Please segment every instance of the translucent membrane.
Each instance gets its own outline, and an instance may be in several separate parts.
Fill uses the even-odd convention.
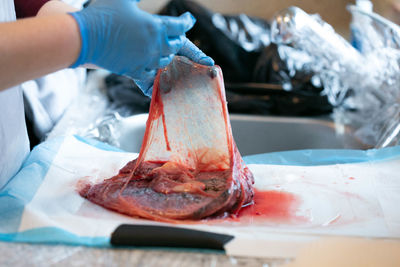
[[[93,202],[110,209],[133,216],[165,221],[189,219],[199,219],[213,215],[236,214],[242,207],[252,203],[253,193],[252,185],[254,181],[252,174],[244,164],[232,136],[226,102],[221,69],[217,66],[209,67],[196,64],[183,57],[176,57],[171,64],[159,72],[155,82],[149,116],[145,134],[139,157],[120,170],[119,174],[96,185],[87,184],[80,189],[80,194]]]

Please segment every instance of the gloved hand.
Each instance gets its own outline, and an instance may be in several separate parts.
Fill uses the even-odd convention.
[[[185,56],[195,62],[201,64],[210,66],[214,65],[213,59],[207,56],[195,45],[188,39],[184,36],[183,44],[181,48],[177,54],[183,56]],[[154,80],[156,75],[156,71],[148,73],[144,76],[139,79],[133,79],[139,88],[141,88],[145,95],[151,97],[153,88]]]
[[[75,67],[88,63],[94,64],[118,74],[127,76],[135,80],[139,86],[146,95],[151,95],[151,90],[157,70],[168,65],[176,53],[189,57],[192,60],[201,64],[214,65],[214,61],[203,53],[185,37],[185,32],[192,28],[195,22],[194,17],[188,12],[178,17],[152,15],[139,9],[135,1],[129,0],[94,0],[91,5],[79,12],[71,13],[77,22],[79,27],[82,40],[82,44],[80,54],[77,60],[71,67]]]

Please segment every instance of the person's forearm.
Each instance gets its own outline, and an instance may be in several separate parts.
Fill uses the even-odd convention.
[[[37,14],[37,16],[46,16],[58,14],[65,14],[65,13],[78,11],[79,10],[74,7],[69,5],[59,0],[51,0],[44,4],[40,9]],[[98,67],[92,64],[84,64],[80,67],[82,67],[90,69],[98,69]]]
[[[18,84],[70,66],[77,58],[79,54],[81,43],[79,29],[75,20],[69,14],[58,14],[60,15],[43,16],[21,20],[14,22],[0,24],[0,91]]]

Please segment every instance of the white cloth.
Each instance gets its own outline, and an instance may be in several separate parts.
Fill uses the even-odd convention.
[[[266,202],[259,206],[261,214],[253,216],[257,208],[247,216],[242,216],[233,220],[211,220],[207,223],[169,224],[134,218],[110,211],[88,201],[77,194],[77,188],[86,182],[99,182],[118,173],[119,169],[129,161],[137,157],[137,154],[102,150],[84,143],[71,136],[61,139],[53,139],[38,147],[37,153],[30,158],[30,162],[35,162],[40,167],[27,168],[15,177],[15,184],[8,186],[6,194],[12,197],[9,207],[25,204],[22,214],[17,212],[13,213],[0,211],[0,233],[2,223],[12,216],[22,216],[12,228],[6,232],[17,233],[16,241],[43,242],[100,245],[109,245],[109,238],[117,226],[125,223],[129,224],[152,225],[180,227],[231,235],[235,237],[226,249],[228,254],[259,257],[280,257],[283,253],[287,259],[296,256],[296,249],[307,244],[311,240],[325,236],[354,236],[359,237],[400,239],[400,210],[397,205],[400,201],[400,150],[395,147],[382,150],[357,151],[353,150],[331,150],[325,157],[324,163],[336,157],[338,163],[314,166],[247,164],[255,177],[255,188],[265,196],[259,199],[270,200],[273,206]],[[270,154],[273,162],[278,159],[288,164],[295,159],[311,157],[317,150],[297,151],[295,158],[288,157],[287,152]],[[34,192],[34,196],[27,201],[25,195],[19,192]],[[355,159],[359,160],[361,154],[365,154],[363,162],[351,163]],[[131,135],[132,140],[141,139],[141,135]],[[26,176],[34,178],[22,184]],[[98,143],[98,147],[105,146]]]
[[[0,3],[0,22],[14,21],[16,18],[14,5],[14,1],[12,0],[1,0]]]
[[[1,92],[0,93],[0,187],[1,189],[20,168],[29,151],[29,142],[25,122],[23,100],[22,89],[19,87],[14,87]],[[12,21],[15,20],[15,13],[13,0],[0,0],[0,22]]]
[[[24,95],[26,114],[28,118],[32,123],[34,132],[39,139],[43,139],[53,128],[62,116],[69,105],[78,94],[83,85],[86,75],[84,69],[80,68],[76,69],[65,69],[42,77],[38,79],[25,82],[21,85]]]

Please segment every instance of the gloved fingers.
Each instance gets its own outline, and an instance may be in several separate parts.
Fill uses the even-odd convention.
[[[176,52],[174,53],[163,53],[166,55],[159,57],[154,57],[150,64],[147,65],[145,69],[145,71],[154,70],[158,70],[156,69],[162,68],[168,65],[172,60]]]
[[[147,69],[141,73],[140,78],[138,79],[134,79],[135,82],[145,95],[151,97],[153,88],[154,81],[157,74],[158,68],[156,69],[150,69],[152,70]],[[159,62],[159,68],[163,68],[167,66],[173,59],[175,55],[176,54],[170,54],[170,55],[166,57],[162,57]]]
[[[166,16],[159,16],[159,17],[164,25],[168,36],[178,36],[183,35],[195,25],[196,19],[192,16],[190,12],[185,12],[185,13],[178,17]]]
[[[181,36],[177,37],[169,38],[164,48],[163,49],[162,55],[165,56],[167,56],[171,54],[176,54],[182,47],[184,43],[185,39],[185,37],[184,36]]]
[[[210,57],[205,54],[195,45],[188,39],[187,40],[186,36],[182,47],[178,52],[178,55],[186,56],[186,57],[195,62],[201,64],[211,66],[215,65],[214,64],[214,60]]]
[[[175,55],[176,54],[170,54],[170,55],[166,57],[162,57],[159,62],[159,67],[162,68],[166,67],[173,59]]]

